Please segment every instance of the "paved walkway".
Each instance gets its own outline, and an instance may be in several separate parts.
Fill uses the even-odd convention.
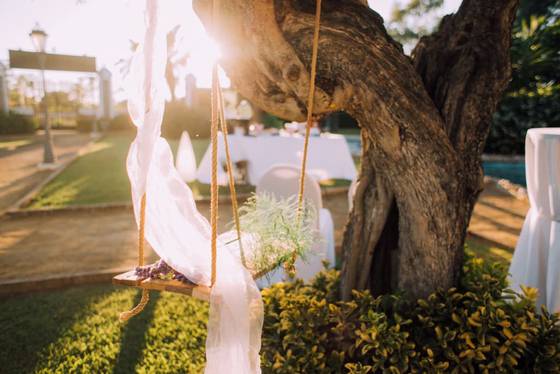
[[[17,279],[63,276],[80,273],[132,268],[137,264],[136,237],[136,230],[131,210],[108,210],[61,212],[48,215],[35,215],[24,217],[5,217],[0,220],[0,283]],[[476,207],[470,227],[470,231],[487,243],[511,252],[521,228],[528,205],[526,201],[516,199],[494,188],[487,188]],[[331,210],[334,219],[336,244],[340,244],[347,215],[347,202],[345,193],[324,198],[324,206]],[[232,220],[229,205],[222,205],[220,212],[220,230],[224,230],[226,224]],[[208,204],[200,203],[198,205],[202,213],[208,216],[209,208]],[[147,260],[153,262],[156,258],[151,250],[147,250]]]
[[[515,248],[524,220],[529,208],[529,202],[525,199],[517,199],[493,186],[487,188],[479,199],[473,213],[469,227],[469,232],[486,241],[499,247],[507,249],[511,251]]]
[[[34,135],[20,136],[0,136],[0,212],[9,208],[49,175],[51,171],[39,170],[36,166],[42,162],[43,154],[42,131]],[[64,130],[53,131],[53,138],[55,149],[55,154],[60,162],[65,162],[75,155],[79,150],[91,140],[89,134],[81,134],[74,131]]]

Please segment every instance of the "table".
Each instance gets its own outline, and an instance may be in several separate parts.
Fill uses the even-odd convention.
[[[256,137],[237,135],[228,135],[228,141],[233,162],[247,160],[248,182],[255,186],[262,175],[272,166],[278,164],[285,164],[301,166],[304,140],[303,136],[280,136],[264,135]],[[317,180],[332,179],[345,179],[352,180],[356,178],[356,169],[347,143],[343,135],[323,134],[319,136],[310,137],[307,165],[307,172]],[[199,166],[197,173],[197,179],[202,183],[210,184],[211,178],[211,154],[209,146]],[[224,165],[226,161],[225,156],[223,137],[220,132],[218,139],[218,155],[219,165]],[[219,185],[227,185],[227,175],[223,167],[219,167],[218,180]]]
[[[521,285],[533,287],[540,289],[536,305],[546,305],[549,311],[560,312],[560,128],[540,128],[527,130],[525,154],[528,193],[530,205],[530,209],[526,217],[515,251],[510,268],[512,288],[519,290]]]

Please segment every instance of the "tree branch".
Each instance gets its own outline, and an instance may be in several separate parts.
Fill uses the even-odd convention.
[[[421,38],[412,53],[413,62],[430,96],[443,117],[446,130],[453,145],[460,154],[478,158],[482,152],[485,139],[496,107],[510,79],[511,73],[510,53],[512,24],[515,16],[518,0],[464,0],[456,14],[447,16],[442,20],[438,31],[432,35]]]

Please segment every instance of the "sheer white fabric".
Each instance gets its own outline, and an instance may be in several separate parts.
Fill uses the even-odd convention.
[[[525,220],[515,251],[510,268],[512,286],[518,290],[522,284],[540,289],[537,305],[546,305],[549,311],[560,312],[560,166],[560,128],[542,128],[540,129],[531,129],[527,132],[525,153],[527,184],[530,208]]]
[[[210,224],[197,210],[191,190],[183,181],[174,166],[172,153],[166,140],[159,136],[164,107],[165,82],[164,77],[166,55],[165,46],[165,31],[158,27],[158,0],[146,0],[146,32],[143,46],[134,57],[131,69],[129,92],[129,111],[137,130],[137,135],[130,148],[127,160],[127,168],[131,184],[133,204],[137,223],[139,219],[140,203],[143,193],[147,195],[145,237],[160,257],[172,267],[197,284],[210,286]],[[263,307],[260,293],[252,277],[239,261],[237,242],[228,244],[231,234],[227,233],[218,237],[217,260],[217,278],[211,294],[206,351],[206,373],[260,373],[259,355],[263,315]]]
[[[196,160],[194,152],[192,143],[189,135],[187,131],[183,131],[180,140],[177,152],[176,159],[176,167],[184,182],[191,182],[196,179],[197,167]]]

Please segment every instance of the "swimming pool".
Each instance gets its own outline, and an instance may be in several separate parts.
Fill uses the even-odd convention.
[[[526,187],[525,162],[523,161],[502,162],[494,161],[483,161],[483,167],[485,175],[486,175],[502,179],[506,179],[516,184]]]
[[[523,160],[517,161],[484,161],[483,164],[484,173],[486,175],[502,179],[506,179],[516,184],[526,187],[525,164]],[[346,139],[352,155],[359,157],[361,153],[361,141],[359,136],[355,135],[346,135]]]

